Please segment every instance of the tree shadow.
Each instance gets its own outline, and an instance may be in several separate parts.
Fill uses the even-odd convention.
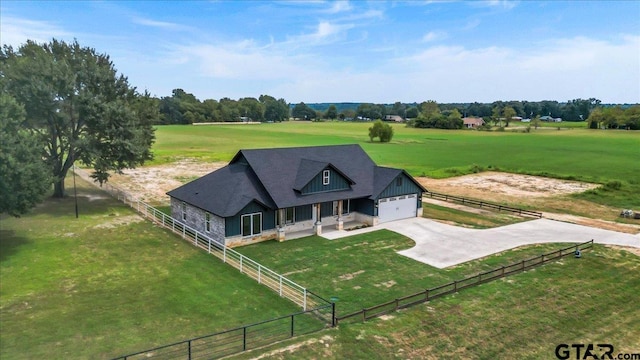
[[[15,230],[8,230],[0,229],[0,263],[5,261],[9,259],[12,255],[16,254],[21,246],[29,244],[31,242],[25,237],[16,235]]]

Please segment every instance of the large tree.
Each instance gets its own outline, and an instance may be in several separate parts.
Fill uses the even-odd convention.
[[[24,108],[17,103],[14,99],[3,91],[0,96],[0,213],[7,213],[13,216],[18,216],[27,212],[42,200],[51,187],[50,173],[42,159],[42,152],[43,144],[39,143],[37,138],[23,128],[25,116]]]
[[[69,44],[55,39],[48,43],[40,44],[30,41],[16,49],[5,45],[0,53],[0,74],[3,78],[3,90],[14,97],[26,110],[25,128],[45,143],[43,157],[50,169],[54,185],[54,197],[64,197],[64,180],[70,168],[78,160],[93,169],[92,177],[101,183],[108,180],[110,173],[137,166],[152,158],[150,149],[154,139],[154,132],[151,124],[158,116],[158,110],[149,94],[141,95],[129,85],[126,77],[118,75],[108,55],[96,53],[95,49],[80,46],[77,41]]]

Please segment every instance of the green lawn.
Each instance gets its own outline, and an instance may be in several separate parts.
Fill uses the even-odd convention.
[[[283,274],[326,298],[337,298],[337,311],[340,316],[402,296],[411,294],[501,266],[507,265],[557,249],[563,246],[559,244],[544,244],[508,251],[476,261],[469,262],[452,268],[442,269],[435,268],[396,253],[397,251],[414,247],[414,241],[386,229],[373,232],[335,240],[329,240],[315,236],[284,242],[270,241],[242,247],[238,251]]]
[[[640,291],[640,257],[621,250],[614,250],[597,245],[584,253],[582,259],[566,258],[523,273],[479,286],[392,314],[390,318],[372,320],[368,322],[342,324],[336,329],[285,342],[259,351],[270,354],[269,359],[466,359],[556,359],[554,349],[559,343],[574,344],[604,343],[615,345],[614,357],[619,353],[640,353],[640,312],[637,305],[637,296]],[[255,352],[233,357],[237,359],[247,359],[257,356]]]
[[[79,219],[75,219],[73,198],[47,201],[30,214],[17,219],[4,217],[0,220],[0,359],[85,359],[108,358],[268,319],[299,311],[298,307],[216,259],[169,233],[140,218],[128,207],[110,198],[103,192],[79,180]]]
[[[506,132],[487,132],[471,130],[450,131],[430,129],[416,129],[394,124],[395,135],[391,143],[383,144],[369,141],[367,134],[368,123],[323,122],[311,123],[285,122],[272,124],[246,125],[177,126],[161,126],[156,129],[157,140],[154,146],[155,163],[168,163],[181,158],[193,158],[203,161],[228,161],[239,149],[341,144],[350,143],[359,143],[378,165],[404,168],[414,176],[424,175],[439,178],[486,170],[496,170],[602,183],[620,180],[621,188],[590,192],[581,196],[591,201],[622,208],[640,208],[640,161],[634,161],[640,157],[640,132],[613,130],[609,131],[581,129],[559,130],[534,130],[530,133]]]

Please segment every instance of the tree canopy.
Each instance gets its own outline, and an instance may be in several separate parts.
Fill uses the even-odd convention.
[[[13,216],[18,216],[25,213],[41,201],[51,188],[51,180],[50,171],[42,160],[42,152],[43,144],[39,143],[38,139],[23,129],[25,114],[24,108],[20,105],[10,96],[4,92],[0,92],[0,150],[0,201],[0,213],[7,213]]]
[[[138,166],[153,157],[150,148],[154,140],[153,120],[158,117],[158,103],[148,94],[138,94],[124,75],[118,75],[108,55],[97,53],[94,49],[82,46],[76,41],[68,44],[54,39],[50,43],[39,44],[30,40],[15,50],[9,46],[4,46],[0,54],[0,70],[3,78],[2,90],[24,106],[26,112],[24,129],[44,144],[42,156],[50,171],[54,184],[54,197],[64,197],[64,180],[70,167],[78,160],[93,169],[92,177],[102,183],[108,180],[110,173]]]
[[[376,120],[373,125],[373,126],[369,128],[369,137],[372,142],[377,136],[381,142],[388,142],[392,139],[394,132],[392,127],[388,124],[384,123],[380,120]]]

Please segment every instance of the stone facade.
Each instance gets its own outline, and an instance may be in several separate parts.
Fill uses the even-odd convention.
[[[186,211],[186,219],[183,219],[182,202],[171,197],[171,209],[172,217],[203,234],[223,244],[225,240],[225,219],[210,213],[210,231],[206,231],[205,221],[206,217],[204,210],[192,206],[187,203],[185,207]]]

